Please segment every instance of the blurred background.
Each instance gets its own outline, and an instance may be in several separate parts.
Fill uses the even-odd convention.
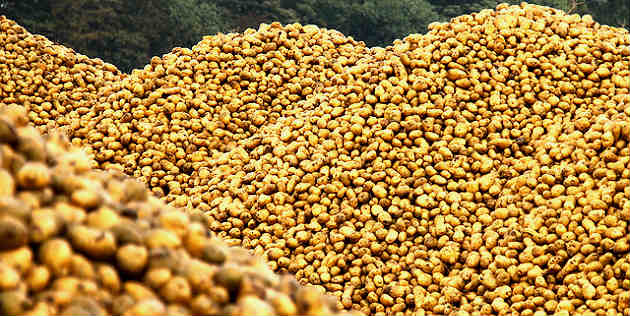
[[[27,28],[30,32],[44,35],[50,39],[91,57],[98,57],[119,67],[122,71],[129,72],[148,63],[151,57],[166,53],[176,46],[191,47],[204,36],[219,33],[239,32],[251,27],[256,28],[259,24],[272,22],[312,24],[337,30],[371,46],[387,46],[395,39],[403,37],[411,33],[424,33],[428,24],[437,21],[445,22],[456,16],[495,7],[502,2],[517,4],[522,1],[467,0],[233,0],[0,0],[0,15],[5,15]],[[598,23],[628,28],[630,23],[630,0],[534,0],[529,2],[554,7],[572,13],[591,14]]]

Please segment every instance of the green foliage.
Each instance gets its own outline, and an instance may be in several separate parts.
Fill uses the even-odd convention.
[[[227,28],[223,16],[211,2],[202,2],[198,0],[140,0],[136,1],[116,0],[21,0],[8,3],[6,10],[8,16],[27,28],[30,32],[44,35],[52,40],[70,47],[83,54],[93,57],[98,57],[116,65],[122,70],[127,72],[147,64],[152,56],[164,54],[176,46],[190,47],[200,40],[204,35],[216,33]]]
[[[426,26],[432,22],[440,19],[440,17],[429,2],[425,0],[405,0],[393,1],[371,0],[362,1],[354,0],[346,1],[324,0],[304,0],[294,6],[303,23],[308,23],[336,29],[359,40],[365,41],[368,46],[385,46],[391,44],[394,39],[402,38],[411,33],[422,33],[426,31]]]
[[[15,20],[33,33],[44,35],[54,41],[70,47],[76,51],[91,57],[98,57],[106,61],[114,63],[123,70],[128,70],[146,63],[152,55],[147,40],[147,29],[136,24],[128,1],[122,0],[20,0],[8,5],[7,16]]]
[[[478,12],[484,9],[493,9],[500,3],[520,4],[522,0],[465,0],[461,1],[451,0],[430,0],[432,4],[436,6],[438,9],[439,14],[449,19],[460,15],[469,14],[473,12]],[[547,6],[563,10],[563,11],[568,12],[572,9],[576,11],[577,7],[573,9],[571,0],[530,0],[529,3]]]
[[[170,39],[169,43],[173,46],[187,47],[191,47],[196,43],[201,40],[203,36],[225,31],[228,26],[226,20],[214,3],[195,0],[171,0],[168,5],[169,23],[172,27],[169,31]]]
[[[55,26],[57,22],[50,12],[50,3],[47,1],[27,1],[3,0],[0,9],[0,13],[18,21],[20,23],[25,26],[29,26],[29,31],[40,34],[44,34],[53,40],[56,38],[55,33]]]
[[[438,14],[439,14],[446,19],[449,19],[454,17],[479,11],[483,9],[494,8],[500,2],[495,0],[472,0],[474,1],[466,0],[459,1],[455,0],[450,1],[448,0],[430,0],[431,4],[432,4],[436,7]]]
[[[352,21],[360,17],[358,6],[360,5],[358,1],[315,0],[305,0],[295,4],[294,8],[300,17],[303,23],[314,24],[323,27],[334,28],[348,35],[356,35],[349,32],[356,27]]]
[[[424,0],[411,0],[391,1],[373,0],[364,2],[360,8],[364,19],[355,22],[356,26],[362,25],[361,32],[357,34],[357,38],[364,40],[369,46],[378,45],[389,44],[395,39],[404,37],[412,33],[425,33],[427,25],[441,18],[434,10],[431,4]]]
[[[57,36],[65,43],[76,50],[91,57],[99,57],[108,61],[113,61],[123,69],[129,69],[146,61],[148,57],[147,43],[141,31],[128,25],[131,21],[130,17],[119,15],[119,12],[124,12],[125,6],[122,0],[58,0],[51,3],[51,14],[59,21],[64,21],[57,25]]]
[[[581,15],[589,14],[601,24],[630,28],[630,1],[626,0],[528,0],[529,3],[552,7],[570,13],[577,13]],[[436,7],[439,14],[448,19],[461,15],[479,11],[483,9],[495,8],[499,4],[505,2],[512,4],[519,4],[522,0],[429,0]]]
[[[123,71],[141,67],[149,62],[151,56],[162,55],[177,46],[191,47],[204,36],[224,32],[242,31],[247,28],[257,28],[260,23],[280,22],[284,24],[299,22],[338,30],[371,46],[388,46],[394,39],[402,38],[411,33],[424,33],[428,24],[435,21],[446,21],[453,17],[495,7],[502,2],[517,4],[522,0],[135,0],[0,0],[0,13],[8,16],[27,28],[30,32],[44,35],[52,40],[73,48],[77,51],[92,57],[99,57],[116,65]],[[630,27],[630,2],[626,0],[531,0],[528,2],[554,7],[571,13],[590,14],[601,24]]]
[[[298,21],[295,11],[290,8],[290,1],[282,0],[267,0],[263,1],[257,0],[215,0],[213,2],[229,23],[229,28],[223,32],[239,32],[249,28],[257,28],[262,23],[270,23],[276,21],[286,24]]]
[[[590,0],[585,2],[584,6],[587,8],[583,12],[593,15],[596,21],[602,24],[625,27],[623,28],[630,29],[630,1],[626,0]]]

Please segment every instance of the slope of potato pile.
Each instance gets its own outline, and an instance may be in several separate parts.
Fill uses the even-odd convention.
[[[391,47],[370,49],[338,33],[309,26],[272,24],[242,33],[207,37],[191,49],[177,49],[117,82],[104,85],[92,99],[90,109],[71,131],[74,142],[84,144],[102,169],[119,169],[147,183],[155,195],[176,206],[192,206],[209,216],[206,226],[228,242],[264,255],[273,270],[291,272],[303,283],[313,284],[340,298],[338,305],[376,315],[429,314],[630,315],[630,35],[627,30],[600,25],[589,16],[568,15],[555,9],[522,3],[519,7],[504,5],[430,26],[430,32],[395,41]]]
[[[204,216],[199,211],[186,213],[166,206],[141,184],[120,173],[91,170],[88,156],[81,151],[70,146],[65,137],[54,134],[42,138],[34,127],[28,126],[24,108],[13,106],[5,106],[0,118],[0,315],[234,315],[329,315],[338,311],[334,298],[324,296],[313,287],[301,287],[293,277],[275,275],[261,259],[252,256],[242,249],[228,247],[208,233]]]
[[[0,16],[0,83],[0,108],[14,103],[29,108],[28,116],[30,120],[42,133],[53,127],[62,127],[69,132],[76,130],[83,132],[86,126],[80,126],[79,118],[93,113],[89,111],[98,90],[111,83],[119,80],[124,76],[113,65],[75,53],[72,49],[54,43],[40,35],[34,35],[4,16]]]
[[[587,16],[568,15],[550,8],[526,5],[500,7],[432,26],[427,35],[412,35],[385,50],[374,49],[371,56],[336,78],[335,86],[327,87],[315,99],[318,108],[303,116],[279,120],[261,131],[266,136],[262,141],[248,140],[231,152],[207,175],[208,183],[190,190],[210,205],[211,229],[232,242],[266,255],[273,269],[292,272],[303,282],[320,285],[339,297],[342,305],[372,314],[519,314],[524,315],[561,314],[629,315],[630,307],[630,35],[624,30],[598,25]]]
[[[97,119],[89,124],[93,126],[84,141],[93,151],[102,169],[117,165],[130,174],[147,182],[157,196],[164,196],[170,202],[179,197],[176,205],[189,205],[189,190],[200,182],[218,153],[232,149],[238,141],[253,136],[259,137],[258,130],[261,126],[272,123],[279,117],[288,117],[314,107],[308,100],[319,88],[335,84],[332,78],[357,62],[367,51],[362,42],[358,43],[336,31],[321,30],[314,26],[289,25],[283,28],[278,22],[270,25],[264,24],[256,31],[250,29],[242,34],[233,33],[206,37],[191,49],[177,48],[161,58],[154,57],[144,69],[135,71],[120,83],[103,90],[98,96],[105,101],[92,108]]]

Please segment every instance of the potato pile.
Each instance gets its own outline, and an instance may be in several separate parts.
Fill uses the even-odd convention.
[[[335,83],[314,96],[315,110],[291,117],[283,117],[259,130],[261,136],[247,138],[231,151],[223,154],[190,193],[209,206],[210,229],[231,242],[266,255],[273,270],[293,272],[300,281],[321,286],[338,297],[342,306],[377,315],[430,314],[630,315],[630,70],[630,37],[627,31],[596,24],[589,16],[570,15],[548,8],[524,4],[519,6],[503,6],[431,25],[428,35],[412,35],[386,49],[371,49],[370,55],[331,80]]]
[[[277,23],[264,24],[257,30],[250,29],[242,33],[221,34],[206,37],[191,49],[178,48],[160,58],[154,57],[144,69],[135,71],[121,82],[102,90],[99,96],[104,101],[92,107],[96,119],[88,124],[92,127],[83,142],[91,148],[101,168],[108,169],[116,165],[127,173],[145,181],[156,195],[180,206],[189,205],[188,193],[205,174],[218,154],[232,149],[238,141],[252,136],[261,137],[257,132],[261,126],[275,122],[278,117],[288,117],[315,107],[308,99],[319,89],[336,83],[331,79],[356,63],[367,51],[363,43],[358,43],[336,31],[321,29],[314,26],[288,25],[284,27]]]
[[[54,43],[40,35],[34,35],[4,16],[0,16],[0,108],[12,104],[16,104],[29,108],[28,116],[30,120],[42,133],[53,127],[61,127],[69,133],[78,130],[77,134],[85,133],[85,126],[80,126],[80,117],[91,114],[90,105],[97,96],[97,91],[106,85],[119,80],[123,76],[116,67],[99,59],[91,59],[83,55],[75,53],[72,49]]]
[[[260,258],[253,257],[242,249],[230,248],[209,234],[205,217],[201,212],[190,210],[186,212],[168,207],[138,182],[121,173],[91,170],[88,156],[80,150],[70,146],[65,137],[55,134],[42,138],[34,127],[26,126],[27,120],[25,108],[14,105],[3,107],[0,124],[0,314],[5,315],[298,315],[328,315],[338,312],[334,297],[323,296],[315,287],[303,287],[292,277],[274,274]]]
[[[336,32],[311,26],[270,24],[239,34],[222,34],[206,37],[192,49],[178,48],[118,81],[105,84],[92,99],[90,109],[71,130],[73,142],[83,144],[101,169],[118,169],[145,182],[156,196],[175,206],[188,206],[207,217],[201,222],[230,245],[238,245],[264,257],[273,271],[293,273],[301,283],[308,283],[338,297],[337,306],[376,315],[513,315],[630,315],[630,35],[627,30],[601,25],[588,16],[570,15],[551,8],[523,3],[516,6],[505,5],[430,25],[427,35],[413,34],[387,48],[369,48]]]

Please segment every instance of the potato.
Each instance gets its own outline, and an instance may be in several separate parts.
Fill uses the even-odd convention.
[[[627,30],[598,24],[591,18],[542,6],[506,4],[429,25],[427,34],[412,34],[384,48],[370,48],[334,30],[275,22],[242,32],[207,36],[192,48],[177,48],[129,74],[121,74],[113,67],[31,34],[3,16],[0,20],[0,57],[5,63],[0,89],[0,231],[8,243],[0,248],[4,290],[25,306],[7,304],[7,310],[26,313],[189,314],[332,314],[351,309],[374,315],[429,314],[627,314],[629,253],[630,117],[630,37]]]
[[[56,158],[31,162],[37,155],[9,139],[2,140],[0,157],[18,158],[24,163],[17,168],[11,164],[0,163],[4,182],[14,182],[0,199],[0,233],[4,239],[0,251],[0,312],[7,314],[94,315],[98,314],[151,315],[164,313],[181,315],[244,311],[248,313],[262,307],[265,314],[277,314],[266,294],[267,288],[274,289],[291,300],[288,283],[297,282],[288,276],[275,276],[260,258],[255,258],[245,250],[230,248],[217,238],[212,238],[205,227],[205,216],[202,211],[190,212],[168,206],[121,173],[97,171],[85,168],[83,161],[63,137],[30,135],[32,141],[54,150]],[[6,130],[22,135],[30,129],[19,115],[7,116],[3,107],[0,116]],[[63,174],[68,177],[67,185],[60,185],[59,178],[45,182],[32,175]],[[280,307],[284,314],[307,314],[296,308],[290,310],[291,302],[286,302]],[[328,300],[328,311],[340,312],[332,300]],[[130,187],[134,198],[120,192]]]

